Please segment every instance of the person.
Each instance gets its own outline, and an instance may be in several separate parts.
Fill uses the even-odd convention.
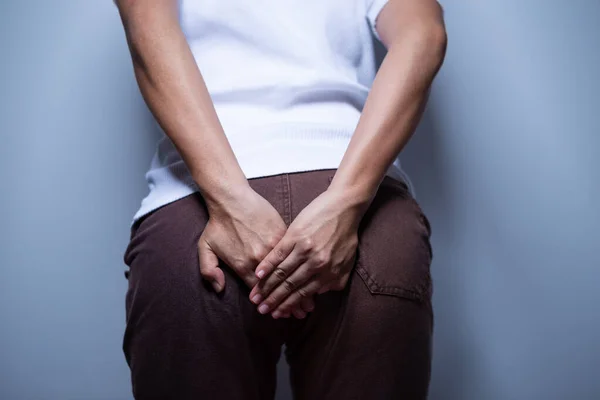
[[[123,350],[131,372],[132,391],[136,399],[273,399],[276,389],[276,366],[283,348],[290,368],[291,386],[295,399],[426,399],[430,377],[433,327],[430,224],[414,197],[413,187],[397,159],[421,118],[432,82],[443,62],[447,42],[441,6],[434,0],[291,0],[250,2],[242,0],[116,0],[140,91],[163,133],[146,176],[150,190],[131,222],[131,237],[124,255],[128,283]],[[377,72],[375,62],[376,40],[388,50]]]

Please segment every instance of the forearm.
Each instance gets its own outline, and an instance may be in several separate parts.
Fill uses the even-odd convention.
[[[439,23],[427,23],[417,20],[412,24],[404,24],[403,30],[388,38],[388,51],[374,81],[356,129],[332,183],[331,188],[345,191],[356,205],[367,207],[374,196],[387,170],[411,137],[421,117],[427,99],[430,86],[442,63],[446,47],[445,31]]]
[[[234,196],[236,191],[245,189],[248,183],[238,163],[220,124],[209,93],[179,24],[178,18],[177,0],[155,0],[151,2],[141,2],[122,0],[117,0],[133,62],[135,75],[143,97],[153,115],[177,149],[191,173],[203,196],[211,203],[221,203]]]

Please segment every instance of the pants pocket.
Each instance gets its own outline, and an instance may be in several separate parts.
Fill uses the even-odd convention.
[[[359,230],[359,242],[355,270],[373,295],[386,295],[395,296],[419,302],[431,302],[432,284],[430,270],[432,255],[430,240],[431,230],[429,222],[403,182],[386,176],[382,182],[375,197],[361,223]]]

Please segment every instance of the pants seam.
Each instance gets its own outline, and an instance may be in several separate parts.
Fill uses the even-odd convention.
[[[282,179],[283,209],[284,222],[289,226],[291,223],[292,218],[291,201],[291,197],[290,178],[288,173],[281,175]]]

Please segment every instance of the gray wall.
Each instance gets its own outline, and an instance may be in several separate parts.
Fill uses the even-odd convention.
[[[449,51],[422,125],[405,155],[407,168],[416,182],[418,199],[434,224],[436,333],[432,399],[538,400],[600,399],[600,211],[600,77],[600,2],[589,0],[526,0],[479,1],[445,0],[444,4],[449,34]]]
[[[418,198],[433,224],[436,331],[432,400],[464,400],[600,399],[600,262],[595,251],[600,247],[600,160],[600,120],[594,113],[600,109],[600,50],[598,46],[600,3],[592,0],[551,1],[534,0],[444,1],[450,40],[447,61],[435,85],[425,119],[403,157],[416,186]],[[0,398],[10,400],[53,399],[130,399],[127,368],[120,349],[124,317],[123,308],[125,284],[121,257],[127,243],[129,221],[146,190],[143,178],[157,136],[135,84],[118,16],[110,0],[76,2],[63,0],[18,2],[0,1],[0,183]]]

